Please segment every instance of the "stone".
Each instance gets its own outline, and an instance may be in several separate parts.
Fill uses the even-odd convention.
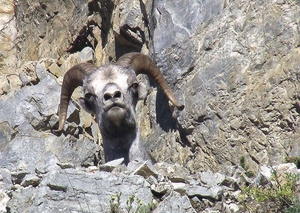
[[[12,180],[14,184],[20,184],[23,180],[26,175],[29,174],[29,171],[20,170],[18,171],[11,172]],[[20,169],[23,167],[18,168]]]
[[[280,164],[276,166],[273,166],[274,171],[275,169],[276,175],[274,178],[278,179],[276,180],[272,180],[274,183],[274,181],[278,181],[280,184],[284,184],[286,181],[286,179],[287,175],[291,174],[292,175],[299,174],[299,170],[298,169],[294,163],[286,163],[284,164]]]
[[[85,47],[85,49],[84,47],[80,53],[79,53],[78,57],[78,61],[79,63],[88,62],[92,62],[94,57],[94,52],[92,48],[90,47]]]
[[[56,64],[58,63],[52,63],[48,68],[51,73],[55,76],[59,76],[63,74],[62,73],[61,68]]]
[[[145,9],[145,3],[137,0],[134,0],[130,2],[122,1],[118,3],[115,11],[117,12],[114,15],[116,22],[113,26],[113,32],[117,42],[121,45],[129,46],[132,50],[136,50],[141,51],[143,43],[146,39],[147,34],[146,33],[146,28],[143,22],[144,22],[147,17],[145,17],[145,11],[140,11]],[[118,50],[116,54],[119,54]],[[147,5],[147,1],[146,2]]]
[[[187,180],[188,176],[189,173],[187,169],[186,169],[180,165],[175,163],[174,165],[164,162],[159,162],[154,165],[154,166],[157,171],[161,174],[168,177],[172,182],[184,182]]]
[[[61,169],[74,168],[75,166],[73,163],[69,162],[62,163],[58,162],[57,164]]]
[[[22,187],[22,186],[18,184],[14,184],[11,188],[12,191],[19,191],[23,189],[25,187]]]
[[[13,186],[11,173],[8,169],[2,168],[0,170],[0,182],[1,184],[0,189],[7,190],[9,190],[12,186],[12,184]]]
[[[173,187],[171,182],[165,181],[160,181],[157,183],[152,184],[150,188],[152,189],[150,190],[158,194],[163,195],[168,194],[172,191]]]
[[[196,211],[203,210],[204,203],[202,199],[200,200],[198,197],[194,196],[195,197],[191,197],[190,200],[190,201],[192,205]]]
[[[135,175],[140,175],[144,177],[146,179],[151,176],[156,177],[158,176],[158,174],[156,170],[152,165],[150,161],[147,161],[145,162],[135,170],[132,174]]]
[[[274,170],[279,173],[298,173],[298,169],[296,165],[293,163],[287,163],[283,164],[280,164],[276,166],[273,167]]]
[[[156,179],[154,176],[151,176],[146,179],[150,185],[157,185],[158,183],[157,177]]]
[[[225,178],[223,182],[222,181],[220,185],[226,187],[227,187],[234,190],[238,190],[240,186],[239,183],[240,183],[240,179],[237,179],[233,177],[227,176],[225,176]]]
[[[125,210],[126,204],[126,200],[133,194],[144,203],[147,204],[152,202],[152,196],[149,187],[150,187],[142,177],[138,176],[115,175],[111,173],[95,171],[94,173],[86,172],[81,168],[72,169],[63,169],[53,170],[45,175],[37,188],[27,187],[17,191],[12,191],[12,198],[9,202],[9,207],[11,211],[18,212],[24,210],[39,212],[45,211],[47,208],[47,212],[57,212],[67,208],[71,211],[108,212],[110,208],[110,199],[111,195],[115,195],[121,191],[120,208]],[[138,204],[134,202],[132,206],[135,210]],[[30,197],[30,202],[26,201]]]
[[[32,174],[27,174],[23,179],[20,185],[24,187],[32,186],[34,187],[38,186],[41,180],[42,179],[37,176]]]
[[[34,85],[38,83],[38,78],[36,73],[36,69],[37,63],[36,61],[29,61],[22,65],[21,68],[16,72],[20,73],[19,76],[19,77],[22,82],[22,86],[33,84]]]
[[[35,169],[34,172],[39,176],[47,173],[51,171],[51,170],[55,170],[59,168],[63,168],[67,165],[70,166],[70,164],[74,166],[74,164],[72,163],[61,163],[57,158],[54,153],[53,153],[50,151],[46,151],[43,156],[43,159],[39,160],[35,165]]]
[[[212,196],[210,197],[215,200],[219,200],[221,199],[224,192],[224,188],[220,186],[217,186],[210,188]]]
[[[233,212],[231,213],[239,212],[240,209],[237,204],[233,203],[229,203],[231,204],[225,204],[224,207],[226,212],[231,212],[229,213]]]
[[[211,192],[210,192],[209,188],[208,188],[201,186],[192,186],[194,187],[189,187],[187,188],[187,192],[188,196],[193,196],[206,197],[204,198],[211,196]]]
[[[113,171],[116,167],[120,166],[124,161],[124,158],[119,158],[121,159],[115,159],[117,160],[110,161],[102,165],[100,165],[100,171],[105,171],[109,172]]]
[[[97,166],[89,166],[88,169],[89,172],[94,172],[99,170]]]
[[[274,171],[271,167],[265,166],[261,166],[257,176],[254,181],[256,183],[254,184],[260,185],[264,185],[268,184],[271,180],[272,176],[272,174]]]
[[[35,72],[39,81],[43,80],[44,78],[48,76],[47,70],[48,66],[45,65],[45,60],[41,59],[43,60],[38,61],[36,65]],[[47,60],[46,61],[47,63]]]
[[[193,208],[187,196],[182,196],[177,192],[173,192],[161,202],[159,203],[157,207],[153,212],[154,213],[172,212],[185,213],[196,213],[196,212]]]
[[[206,172],[201,172],[200,174],[200,178],[201,182],[209,187],[212,187],[220,185],[224,182],[226,178],[225,175],[224,175],[220,173],[213,173],[210,171]]]
[[[10,199],[8,195],[2,190],[0,190],[0,212],[7,212],[7,205]]]
[[[195,185],[197,186],[193,186],[187,187],[187,192],[188,196],[196,196],[201,198],[205,198],[209,199],[218,200],[220,199],[224,191],[225,190],[221,187],[216,186],[211,188],[208,188],[203,186]]]
[[[186,194],[186,190],[187,186],[185,183],[178,183],[174,182],[176,183],[171,183],[172,186],[174,191],[178,192],[182,195]]]
[[[205,213],[220,213],[220,211],[215,209],[216,208],[207,208],[202,212]]]

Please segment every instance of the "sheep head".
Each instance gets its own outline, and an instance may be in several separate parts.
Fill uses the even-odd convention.
[[[101,67],[90,74],[84,79],[83,84],[84,97],[79,99],[81,106],[87,111],[96,115],[96,119],[102,134],[113,137],[116,133],[121,136],[123,132],[134,131],[136,127],[135,107],[139,99],[144,99],[147,93],[145,85],[137,82],[136,75],[132,69],[124,68],[118,65],[113,64]]]
[[[156,82],[161,88],[170,101],[181,111],[185,106],[179,104],[175,98],[163,75],[153,61],[146,55],[139,53],[129,53],[124,55],[115,63],[100,67],[97,67],[88,63],[84,63],[76,65],[66,72],[62,86],[60,104],[59,126],[58,130],[54,131],[57,135],[62,132],[66,118],[68,104],[71,96],[76,87],[83,85],[84,97],[80,98],[80,102],[83,108],[87,111],[95,114],[97,122],[103,138],[105,156],[107,160],[112,160],[118,157],[123,157],[123,155],[117,156],[113,152],[121,146],[124,148],[116,152],[122,153],[124,149],[125,155],[129,155],[127,152],[130,148],[133,142],[137,140],[137,134],[135,106],[138,100],[145,97],[147,92],[144,84],[137,82],[137,74],[146,74]],[[126,141],[119,145],[120,141],[114,138],[122,138]]]

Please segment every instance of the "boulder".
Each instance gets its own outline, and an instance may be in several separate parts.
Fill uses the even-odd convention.
[[[120,199],[119,210],[126,210],[126,202],[132,194],[134,195],[144,203],[152,203],[152,197],[149,186],[145,180],[139,176],[128,176],[121,174],[115,175],[111,173],[96,171],[92,172],[88,172],[84,169],[62,169],[58,168],[52,170],[46,174],[44,174],[42,180],[38,186],[28,186],[11,192],[12,196],[8,206],[11,212],[44,212],[51,213],[65,211],[88,212],[109,212],[111,208],[110,203],[112,197],[122,192]],[[137,209],[138,203],[134,202],[132,205],[132,209]]]

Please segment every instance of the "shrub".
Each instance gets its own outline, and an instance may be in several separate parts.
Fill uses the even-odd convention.
[[[149,213],[153,210],[155,206],[154,201],[153,203],[145,204],[138,198],[134,195],[130,195],[126,202],[126,212],[129,213]],[[122,194],[121,192],[111,196],[110,205],[110,213],[119,213],[121,212],[120,205],[121,205],[120,198]],[[133,203],[136,202],[137,204],[137,206],[135,210],[133,207]]]
[[[245,208],[250,210],[250,212],[257,211],[257,209],[252,208],[259,208],[263,212],[280,212],[291,213],[300,212],[300,205],[299,201],[296,196],[296,185],[299,178],[299,174],[286,173],[284,178],[280,182],[278,175],[274,170],[270,183],[264,186],[248,186],[243,189],[241,194],[238,200],[243,204]]]

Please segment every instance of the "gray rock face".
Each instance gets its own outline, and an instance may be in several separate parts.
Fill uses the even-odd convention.
[[[178,193],[177,192],[173,192],[173,194],[168,197],[164,199],[164,201],[160,203],[156,209],[155,208],[154,213],[172,212],[183,213],[196,213],[195,209],[192,207],[187,196],[182,196]]]
[[[192,0],[188,1],[180,0],[175,2],[165,1],[154,1],[154,4],[152,14],[152,25],[153,29],[151,33],[153,34],[153,50],[151,50],[153,55],[161,69],[167,77],[170,82],[176,82],[180,76],[189,71],[195,58],[193,54],[196,54],[193,41],[192,40],[195,32],[198,30],[199,26],[207,24],[222,11],[224,4],[224,0],[206,1],[200,1]]]
[[[95,171],[91,173],[87,172],[82,169],[67,169],[63,170],[58,168],[57,170],[53,170],[45,175],[38,187],[29,187],[14,191],[13,196],[9,203],[9,208],[14,212],[41,212],[47,212],[51,213],[58,212],[110,212],[110,204],[111,196],[116,194],[122,192],[120,203],[120,208],[125,209],[126,205],[126,199],[134,193],[143,203],[151,203],[152,197],[149,187],[149,185],[141,176],[135,176],[115,175],[111,173]],[[27,198],[29,200],[25,203],[24,194]],[[135,209],[137,204],[135,202],[132,207]]]
[[[0,198],[0,211],[23,212],[101,212],[110,211],[110,201],[121,211],[127,210],[126,201],[133,194],[144,203],[155,206],[155,212],[239,212],[241,207],[235,200],[244,183],[264,186],[270,183],[271,171],[297,172],[296,166],[284,165],[272,168],[268,166],[282,163],[286,157],[299,157],[300,94],[299,83],[299,1],[237,1],[215,0],[209,1],[183,0],[171,1],[167,0],[99,1],[94,0],[66,1],[0,0]],[[98,65],[117,60],[123,53],[139,51],[150,55],[160,68],[179,101],[185,105],[185,109],[179,112],[170,105],[160,89],[150,81],[148,98],[138,104],[137,110],[139,127],[146,146],[154,161],[158,162],[153,168],[146,163],[132,163],[131,168],[126,168],[118,163],[101,167],[108,172],[98,171],[97,166],[103,163],[103,152],[97,126],[91,116],[81,110],[76,101],[81,92],[76,90],[71,101],[63,136],[57,137],[51,133],[51,129],[56,128],[58,119],[57,114],[61,81],[64,73],[76,63],[91,61]],[[247,172],[239,166],[243,158],[243,168],[258,174],[254,179],[247,176]],[[122,192],[119,205],[116,195]],[[148,82],[142,75],[139,80]],[[134,202],[134,209],[138,208],[138,203]],[[157,199],[157,205],[152,204]]]
[[[152,98],[155,94],[151,94],[149,99],[150,123],[154,126],[151,137],[146,138],[155,159],[181,163],[193,171],[208,169],[217,170],[226,165],[239,164],[240,157],[244,157],[248,167],[255,172],[258,168],[259,164],[280,163],[287,154],[298,156],[298,141],[299,135],[294,130],[299,127],[299,111],[298,106],[299,80],[298,76],[299,60],[299,52],[297,47],[299,42],[298,24],[293,22],[294,18],[299,16],[299,7],[298,3],[261,2],[239,1],[230,2],[226,1],[178,1],[174,4],[167,1],[155,1],[153,12],[153,44],[151,53],[178,96],[187,105],[183,112],[170,111],[166,102],[158,90],[156,99]],[[191,148],[178,146],[178,141]],[[164,150],[163,154],[154,150]]]
[[[25,87],[12,96],[4,100],[0,100],[0,123],[5,127],[0,139],[3,139],[4,143],[1,148],[0,161],[0,166],[12,170],[18,170],[25,171],[32,174],[37,168],[41,173],[48,171],[45,167],[47,161],[61,162],[63,163],[70,162],[76,166],[85,165],[92,165],[95,152],[100,149],[96,144],[90,141],[86,138],[75,139],[74,136],[66,136],[57,137],[49,132],[50,129],[54,128],[51,122],[52,117],[56,117],[57,103],[60,92],[60,87],[51,75],[47,75],[40,83],[34,86]],[[75,107],[70,107],[69,113],[72,114],[72,110],[76,113]]]
[[[66,50],[72,49],[72,45],[69,44],[80,30],[84,34],[84,27],[86,23],[86,18],[84,14],[88,13],[88,0],[72,1],[65,1],[57,0],[49,4],[43,1],[19,1],[16,8],[16,15],[18,27],[18,36],[20,41],[18,45],[21,50],[18,54],[22,61],[36,61],[40,59],[40,57],[47,58],[57,58],[63,55]],[[82,45],[87,44],[87,40],[81,40]],[[85,36],[76,38],[79,40],[84,38]],[[58,48],[53,51],[53,47]],[[76,18],[76,22],[72,21]]]

